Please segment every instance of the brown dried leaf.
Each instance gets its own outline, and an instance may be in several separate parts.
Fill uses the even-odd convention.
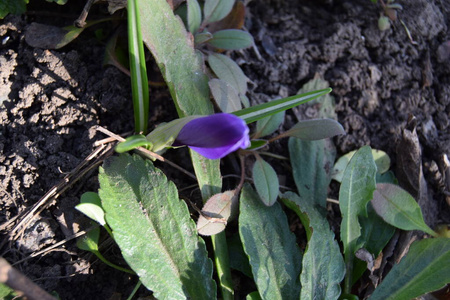
[[[232,11],[223,19],[217,22],[211,23],[208,27],[209,31],[213,33],[220,30],[227,29],[240,29],[243,27],[244,23],[245,12],[245,8],[244,4],[240,1],[237,1],[234,5]]]

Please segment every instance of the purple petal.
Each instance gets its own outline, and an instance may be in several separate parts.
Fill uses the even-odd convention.
[[[175,141],[174,146],[186,145],[200,154],[210,159],[216,159],[221,158],[234,151],[240,148],[246,149],[250,144],[249,135],[249,130],[245,122],[241,119],[231,114],[221,113],[195,119],[187,123],[181,130]]]

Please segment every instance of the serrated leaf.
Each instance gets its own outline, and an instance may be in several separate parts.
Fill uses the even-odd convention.
[[[207,43],[214,47],[225,50],[238,50],[247,48],[253,45],[254,41],[252,36],[247,32],[241,30],[232,29],[222,30],[213,33],[213,38]]]
[[[421,210],[415,199],[407,192],[398,186],[390,183],[378,183],[375,191],[373,195],[372,205],[376,212],[382,217],[384,221],[398,228],[405,230],[420,230],[432,235],[436,233],[425,224]]]
[[[294,235],[289,229],[287,218],[279,203],[276,203],[270,207],[265,206],[247,183],[243,188],[240,200],[239,232],[246,254],[248,255],[254,279],[257,285],[258,291],[263,299],[299,299],[300,293],[300,276],[302,255],[296,243],[296,239]]]
[[[99,227],[95,227],[83,236],[77,239],[77,247],[80,249],[87,251],[94,252],[98,251],[98,244],[100,233],[100,229]]]
[[[93,192],[85,192],[81,197],[80,201],[81,203],[75,206],[75,208],[90,218],[98,223],[103,226],[106,224],[104,217],[104,211],[101,204],[101,200],[97,193]]]
[[[255,187],[257,192],[260,197],[261,201],[267,206],[272,206],[276,202],[279,192],[279,181],[276,173],[272,166],[258,156],[253,166],[252,170],[252,174]]]
[[[147,147],[152,148],[152,144],[144,135],[138,134],[140,135],[135,135],[127,137],[124,142],[121,142],[116,146],[115,151],[118,153],[122,153],[130,151],[138,147]]]
[[[389,156],[383,151],[375,149],[372,149],[372,155],[374,159],[377,166],[377,174],[383,174],[389,170],[391,162]],[[344,171],[348,164],[350,160],[356,152],[356,150],[348,153],[340,157],[333,167],[333,179],[341,183]]]
[[[332,119],[313,119],[309,120],[303,120],[299,122],[290,129],[283,134],[283,136],[289,136],[298,138],[304,140],[310,141],[314,140],[318,140],[332,137],[338,135],[346,134],[344,129],[340,123]]]
[[[331,88],[327,88],[329,89],[320,90],[297,95],[281,99],[273,100],[269,102],[243,109],[239,111],[234,112],[233,114],[245,120],[247,124],[254,122],[263,118],[291,108],[307,102],[331,92]]]
[[[317,204],[325,208],[326,204],[328,186],[331,181],[331,167],[335,159],[336,151],[334,144],[330,140],[308,141],[303,141],[296,138],[290,138],[288,143],[290,158],[294,180],[296,184],[298,192],[303,198],[311,204]]]
[[[254,136],[255,138],[267,136],[271,134],[277,130],[283,121],[285,116],[285,111],[281,112],[273,115],[257,121],[256,126],[256,132]]]
[[[221,20],[227,16],[231,11],[233,7],[235,0],[206,0],[205,3],[204,7],[204,11],[205,19],[209,22],[215,22]]]
[[[156,61],[168,86],[180,117],[191,115],[207,115],[213,113],[213,107],[209,99],[209,89],[207,81],[207,76],[203,73],[202,64],[198,58],[193,47],[192,42],[183,24],[178,17],[175,16],[166,0],[140,1],[140,15],[142,38],[144,42],[150,50]]]
[[[282,195],[281,198],[284,204],[299,216],[307,232],[308,240],[307,248],[303,256],[301,279],[301,292],[300,299],[338,299],[341,292],[340,284],[345,274],[345,267],[343,258],[333,233],[330,229],[327,219],[312,204],[296,194],[289,192]]]
[[[399,264],[395,265],[369,298],[371,300],[385,300],[412,299],[424,294],[441,288],[450,282],[450,270],[449,266],[450,258],[450,240],[447,238],[433,238],[414,242],[411,246],[409,251]]]
[[[199,234],[207,236],[213,235],[223,231],[232,212],[233,200],[237,191],[233,190],[217,194],[211,197],[205,204],[198,219],[197,224],[197,230]]]
[[[248,79],[245,75],[240,67],[233,60],[226,56],[222,54],[214,53],[208,54],[208,61],[209,65],[219,79],[225,81],[235,88],[238,93],[243,94],[247,93],[247,85]]]
[[[367,217],[367,204],[371,199],[376,187],[375,178],[376,170],[376,166],[371,153],[371,148],[368,146],[364,146],[357,151],[350,161],[344,172],[343,180],[339,192],[339,204],[342,216],[341,231],[341,237],[344,247],[344,252],[353,254],[357,249],[356,243],[361,233],[361,229],[358,219],[359,215]]]
[[[218,79],[212,79],[208,82],[213,96],[216,103],[223,112],[230,113],[242,109],[240,99],[236,90],[230,84],[225,81]]]
[[[130,266],[139,276],[142,283],[153,292],[157,298],[183,299],[187,298],[204,299],[211,299],[216,297],[216,287],[212,279],[212,262],[208,259],[204,241],[197,236],[194,222],[191,218],[186,204],[178,199],[178,192],[174,184],[168,181],[164,174],[154,167],[152,163],[137,156],[124,155],[113,157],[106,160],[99,176],[100,186],[99,194],[106,213],[106,219],[113,231],[115,240],[119,246],[125,259]]]
[[[187,18],[189,30],[192,34],[196,33],[201,24],[202,15],[201,14],[201,9],[199,4],[197,0],[187,0]]]

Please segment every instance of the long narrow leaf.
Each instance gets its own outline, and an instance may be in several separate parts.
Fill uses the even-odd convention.
[[[287,218],[278,202],[270,207],[265,206],[249,185],[245,185],[242,192],[240,201],[239,232],[246,253],[249,257],[253,275],[262,299],[281,299],[285,300],[294,299],[299,299],[300,291],[300,284],[299,279],[301,268],[301,262],[302,256],[300,250],[297,246],[295,236],[290,232]]]
[[[294,107],[307,102],[331,92],[331,87],[326,89],[320,90],[306,93],[272,101],[234,112],[233,114],[245,120],[247,124],[254,122],[263,118]]]
[[[106,215],[107,222],[112,228],[115,240],[119,246],[125,259],[130,266],[139,276],[143,284],[154,292],[156,297],[162,299],[212,299],[216,297],[216,287],[212,277],[212,263],[208,258],[206,248],[202,239],[197,236],[194,222],[190,217],[189,211],[185,203],[178,198],[178,192],[174,184],[168,181],[164,174],[153,166],[149,160],[145,161],[138,156],[122,155],[107,160],[100,172],[99,179],[101,188],[99,192]]]
[[[411,246],[409,252],[401,261],[398,265],[394,266],[390,272],[376,289],[369,300],[385,300],[412,299],[424,294],[438,289],[443,287],[450,282],[450,269],[449,265],[450,259],[450,240],[447,238],[433,238],[414,242]]]
[[[132,92],[133,104],[135,120],[135,132],[146,134],[148,125],[149,101],[149,96],[148,81],[145,61],[145,57],[142,39],[140,23],[138,1],[136,0],[129,0],[127,9],[128,13],[128,35],[130,68],[131,72]]]

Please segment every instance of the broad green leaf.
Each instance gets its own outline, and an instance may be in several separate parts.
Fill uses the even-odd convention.
[[[106,160],[99,176],[100,186],[99,194],[106,213],[106,219],[113,231],[115,240],[119,246],[125,259],[130,266],[139,276],[141,281],[146,287],[154,292],[155,297],[163,299],[183,299],[187,298],[198,299],[212,299],[216,297],[216,288],[212,278],[212,264],[208,258],[204,242],[196,234],[195,224],[191,218],[185,202],[179,200],[177,190],[174,184],[168,181],[164,174],[154,167],[152,163],[137,156],[124,155],[113,157]]]
[[[247,32],[241,30],[231,29],[227,29],[225,30],[221,30],[213,33],[213,38],[207,43],[217,48],[227,50],[238,50],[247,48],[253,45],[254,41],[252,36]]]
[[[6,285],[0,282],[0,299],[5,300],[10,300],[19,299],[18,296],[17,292]]]
[[[241,272],[250,278],[253,278],[251,267],[249,263],[249,259],[244,251],[242,243],[240,239],[239,235],[234,234],[229,238],[227,238],[228,244],[228,248],[230,259],[230,267]]]
[[[249,79],[245,75],[240,67],[233,60],[226,56],[222,54],[216,53],[212,53],[208,55],[208,61],[209,65],[216,75],[220,79],[227,82],[237,90],[241,94],[245,94],[247,91],[247,83]]]
[[[83,250],[93,252],[98,252],[98,244],[100,233],[100,229],[99,227],[95,227],[95,228],[91,230],[83,236],[77,239],[77,247]]]
[[[247,124],[254,122],[263,118],[294,107],[307,102],[331,92],[330,88],[320,90],[297,95],[281,99],[273,100],[269,102],[243,109],[239,111],[234,112],[233,114],[245,120]]]
[[[369,298],[371,300],[385,300],[412,299],[424,294],[441,288],[450,282],[450,270],[449,266],[450,258],[450,240],[447,238],[432,238],[414,242],[411,246],[409,251],[405,257],[403,257],[399,264],[394,266]]]
[[[195,46],[200,44],[205,43],[211,39],[212,39],[213,36],[212,35],[210,32],[201,32],[203,33],[199,33],[195,34],[194,39]]]
[[[219,79],[213,79],[209,81],[209,85],[213,96],[216,103],[221,110],[226,113],[231,113],[238,110],[242,109],[240,99],[237,92],[234,87],[227,82]]]
[[[156,61],[168,86],[180,117],[191,115],[207,115],[213,113],[213,107],[209,99],[209,89],[206,75],[203,73],[202,64],[196,54],[188,34],[183,24],[178,17],[175,16],[166,0],[153,0],[151,1],[140,1],[140,15],[142,38],[144,42],[150,50]]]
[[[308,141],[303,141],[296,138],[290,138],[288,143],[290,158],[294,180],[296,184],[298,192],[305,200],[311,204],[317,204],[325,208],[326,204],[328,186],[331,181],[331,167],[335,159],[336,151],[334,144],[330,140]]]
[[[421,210],[415,199],[407,192],[398,186],[390,183],[378,183],[375,191],[373,195],[372,205],[376,212],[382,217],[384,221],[394,226],[403,230],[420,230],[432,235],[436,235],[436,233],[425,224]]]
[[[325,216],[316,209],[313,204],[294,193],[288,192],[281,196],[283,203],[300,217],[307,233],[308,241],[307,248],[303,256],[301,279],[301,292],[300,299],[337,299],[341,292],[340,284],[345,274],[345,267],[343,258],[333,232],[330,229],[329,224]]]
[[[243,104],[244,108],[249,108],[250,106],[250,102],[247,96],[242,94],[239,94],[240,100],[241,98],[241,103]]]
[[[121,142],[116,146],[115,151],[118,153],[122,153],[130,151],[138,147],[145,147],[152,148],[152,144],[144,135],[140,134],[141,135],[135,135],[127,137],[124,142]]]
[[[256,132],[254,136],[254,138],[262,137],[267,136],[271,134],[277,130],[283,121],[285,116],[285,111],[283,111],[273,115],[257,121],[256,126]]]
[[[29,0],[2,0],[4,1],[0,1],[0,19],[4,18],[9,13],[17,15],[22,14],[26,12],[26,4],[28,4]]]
[[[268,206],[272,206],[276,202],[279,192],[279,181],[276,173],[272,166],[258,156],[253,166],[252,170],[252,174],[255,187],[258,194],[263,203]]]
[[[348,153],[340,157],[333,167],[333,179],[341,183],[345,168],[347,167],[348,163],[353,156],[356,152],[356,150]],[[389,170],[391,162],[389,156],[383,151],[375,149],[372,149],[372,154],[374,159],[377,166],[377,174],[383,174]]]
[[[104,211],[101,204],[101,200],[97,193],[93,192],[86,192],[81,196],[80,203],[74,207],[87,216],[91,219],[97,222],[103,226],[106,224],[104,216]]]
[[[290,129],[283,134],[283,136],[289,136],[298,138],[304,140],[310,141],[323,139],[332,137],[338,135],[346,134],[345,130],[340,123],[332,119],[312,119],[310,120],[303,120],[299,122]]]
[[[224,230],[226,226],[227,222],[230,217],[232,213],[233,199],[235,199],[236,191],[232,190],[217,194],[213,196],[207,201],[203,207],[200,215],[197,221],[197,230],[199,234],[208,236],[216,234]]]
[[[344,253],[348,253],[352,255],[357,249],[356,243],[361,233],[361,228],[358,219],[359,216],[367,217],[367,205],[372,198],[373,193],[376,188],[375,178],[376,170],[376,166],[371,153],[371,148],[368,146],[364,146],[357,151],[350,161],[345,170],[339,194],[339,204],[342,216],[341,231],[341,237],[344,247]]]
[[[189,31],[193,34],[195,34],[200,26],[202,17],[201,13],[201,9],[199,4],[197,0],[187,0],[187,14]]]
[[[252,270],[253,276],[262,299],[281,299],[285,300],[294,299],[299,299],[300,293],[300,276],[302,256],[294,235],[289,229],[287,218],[279,203],[275,203],[272,207],[266,207],[247,183],[242,190],[240,202],[239,229],[239,233],[246,253],[249,259]]]
[[[258,291],[255,291],[251,293],[246,296],[246,300],[260,300],[262,299],[261,296],[260,296]]]
[[[354,254],[361,246],[359,239],[361,235],[361,227],[358,219],[361,215],[367,217],[367,204],[372,198],[373,193],[376,187],[375,177],[376,171],[376,166],[369,146],[364,146],[357,151],[350,161],[345,170],[339,194],[339,205],[342,216],[341,229],[341,238],[343,245],[347,270],[347,275],[345,279],[344,290],[345,294],[350,294],[352,283],[352,270],[353,266]]]
[[[226,17],[231,11],[233,7],[235,0],[207,0],[205,1],[204,10],[204,14],[205,18],[209,23],[218,21]]]

